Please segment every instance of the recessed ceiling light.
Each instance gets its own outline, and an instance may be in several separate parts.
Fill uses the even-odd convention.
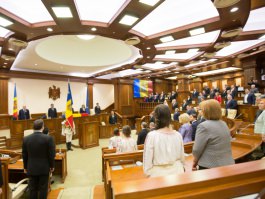
[[[36,66],[39,64],[34,64]]]
[[[239,8],[237,7],[235,7],[231,9],[230,12],[234,12],[238,11]]]
[[[204,27],[200,27],[200,28],[193,29],[189,31],[190,35],[192,36],[200,34],[205,33],[205,31]]]
[[[1,26],[5,27],[10,25],[14,23],[2,17],[0,17],[0,26]]]
[[[260,39],[265,39],[265,35],[264,35],[259,38]]]
[[[4,64],[6,65],[9,64],[5,62]]]
[[[148,47],[145,49],[149,50],[152,48]]]
[[[168,55],[169,54],[175,54],[176,51],[174,50],[169,50],[164,53],[166,54]]]
[[[186,52],[189,53],[194,53],[199,51],[199,49],[197,48],[192,48],[194,49],[190,49]]]
[[[139,0],[139,2],[152,6],[154,6],[156,3],[160,1],[161,0]]]
[[[92,26],[91,31],[96,31],[98,29],[94,27],[93,28]]]
[[[69,7],[52,7],[52,9],[55,14],[57,18],[71,18],[73,17],[71,11]]]
[[[78,38],[84,40],[90,40],[94,38],[96,36],[92,35],[87,34],[83,35],[77,35]]]
[[[128,15],[124,15],[124,16],[119,22],[120,24],[129,25],[130,26],[136,22],[139,18],[137,17],[132,16]]]
[[[160,61],[156,61],[155,64],[163,64],[165,62]]]
[[[48,29],[47,27],[47,31],[52,32],[53,30],[53,29],[49,27]]]
[[[8,50],[13,51],[15,49],[12,48],[8,48]]]
[[[171,36],[167,36],[160,38],[160,41],[164,43],[167,42],[172,41],[175,39]]]
[[[147,56],[148,60],[150,57],[151,56]]]

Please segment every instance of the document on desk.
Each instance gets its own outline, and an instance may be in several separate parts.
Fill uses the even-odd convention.
[[[111,166],[112,170],[122,170],[124,168],[120,165],[115,165],[117,166]]]

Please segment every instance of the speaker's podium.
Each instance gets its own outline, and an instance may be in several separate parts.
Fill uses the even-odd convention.
[[[89,147],[99,146],[99,122],[95,121],[93,122],[88,122],[80,123],[79,126],[79,144],[82,149],[91,148]]]

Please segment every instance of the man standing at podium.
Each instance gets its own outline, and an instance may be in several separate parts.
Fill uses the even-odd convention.
[[[27,109],[25,105],[22,107],[24,108],[19,111],[19,117],[18,115],[19,120],[25,120],[30,119],[30,113],[28,109]]]
[[[48,110],[48,118],[57,118],[57,111],[55,107],[54,109],[54,104],[51,104],[51,106]]]

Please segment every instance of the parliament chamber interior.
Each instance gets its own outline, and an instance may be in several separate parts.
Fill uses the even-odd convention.
[[[36,144],[26,145],[29,139],[40,132],[39,139],[50,140],[54,147],[46,151],[54,163],[47,175],[47,186],[45,190],[49,199],[101,199],[187,198],[191,199],[206,198],[265,198],[265,30],[265,1],[261,0],[97,0],[26,0],[0,0],[0,150],[2,182],[0,192],[0,199],[32,198],[33,176],[29,172],[31,162],[26,160],[42,151],[28,152]]]

